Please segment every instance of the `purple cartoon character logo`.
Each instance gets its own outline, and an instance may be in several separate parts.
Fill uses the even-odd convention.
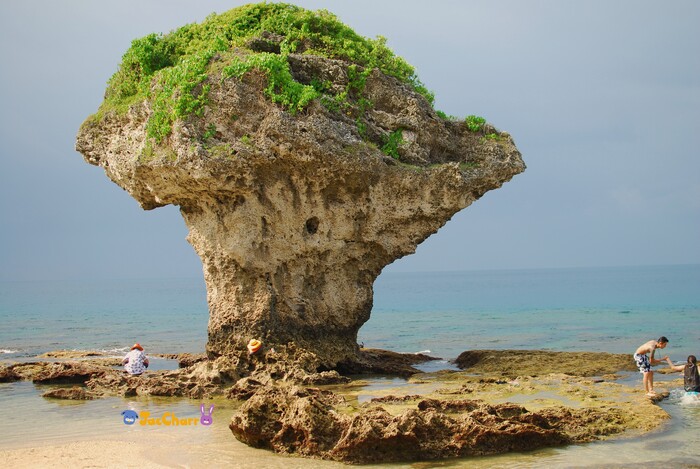
[[[201,403],[200,409],[201,413],[200,422],[203,425],[207,426],[211,425],[213,421],[212,417],[213,409],[214,411],[214,407],[213,403],[210,407],[208,412],[205,411],[205,405]]]

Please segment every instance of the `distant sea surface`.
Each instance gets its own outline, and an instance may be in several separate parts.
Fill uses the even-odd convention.
[[[208,311],[204,281],[199,279],[168,279],[164,280],[115,280],[0,282],[0,358],[28,357],[54,350],[93,350],[121,353],[136,342],[141,342],[148,351],[164,353],[203,352],[207,337]]]
[[[374,308],[370,319],[360,331],[358,341],[367,346],[406,352],[430,351],[433,355],[449,359],[468,349],[509,349],[590,350],[631,353],[643,342],[664,335],[671,340],[665,352],[679,360],[691,353],[700,354],[700,265],[675,266],[417,273],[383,273],[375,283]],[[203,352],[207,337],[208,312],[204,282],[200,279],[172,279],[168,280],[144,280],[0,282],[0,359],[29,357],[56,349],[99,350],[120,353],[135,342],[143,344],[148,351],[166,353]]]
[[[370,346],[405,352],[428,350],[441,357],[452,358],[467,349],[544,349],[562,351],[605,351],[617,353],[631,353],[645,341],[664,335],[671,340],[665,352],[675,359],[685,359],[689,353],[700,353],[700,265],[563,269],[393,274],[380,276],[375,285],[375,302],[372,316],[360,332],[360,339]]]
[[[424,352],[448,360],[469,349],[531,349],[601,351],[632,354],[641,343],[665,334],[671,342],[663,352],[678,362],[700,351],[700,265],[675,266],[425,273],[383,273],[376,282],[372,318],[361,329],[357,340],[367,346],[403,352]],[[20,282],[0,282],[0,362],[25,361],[50,350],[100,350],[119,357],[135,342],[141,342],[149,353],[204,352],[208,318],[205,284],[201,279],[169,280],[111,280]],[[0,406],[23,418],[0,419],[0,449],[78,440],[109,439],[164,442],[182,451],[170,454],[167,465],[189,467],[179,458],[206,457],[209,466],[248,467],[252,464],[268,467],[343,468],[342,464],[282,457],[235,442],[227,426],[236,402],[219,399],[213,425],[209,428],[153,428],[123,425],[121,413],[125,408],[156,414],[168,411],[184,417],[199,416],[200,401],[184,399],[126,398],[113,397],[83,402],[42,399],[45,387],[28,382],[0,383]],[[685,405],[681,389],[674,389],[671,398],[660,404],[673,418],[655,432],[603,442],[492,457],[472,458],[445,463],[456,468],[600,467],[612,465],[698,467],[697,447],[700,443],[700,405]],[[171,360],[152,360],[152,370],[176,366]],[[377,377],[375,385],[396,385],[404,380]],[[641,376],[632,372],[625,380],[641,390]],[[381,468],[412,468],[416,465],[392,463]],[[656,380],[672,379],[677,376],[661,375]]]

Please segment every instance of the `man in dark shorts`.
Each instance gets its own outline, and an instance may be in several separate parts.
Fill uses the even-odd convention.
[[[652,397],[656,395],[653,388],[653,371],[651,370],[651,366],[662,363],[669,358],[666,356],[661,359],[655,359],[654,356],[655,350],[658,348],[662,349],[666,347],[668,340],[664,335],[657,340],[651,340],[640,346],[635,352],[634,357],[636,363],[641,373],[643,373],[643,382],[645,390],[648,396]],[[650,353],[650,357],[646,355]]]

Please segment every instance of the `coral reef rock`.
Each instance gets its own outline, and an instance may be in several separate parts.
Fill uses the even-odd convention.
[[[77,386],[69,388],[60,388],[52,389],[43,393],[41,397],[48,398],[71,400],[92,400],[94,397],[84,388]]]
[[[150,48],[139,49],[139,58],[149,51],[168,51],[146,63],[126,62],[138,54],[125,54],[121,71],[112,79],[103,108],[80,127],[75,148],[148,210],[170,204],[178,206],[189,230],[188,240],[202,260],[210,313],[207,352],[210,359],[237,354],[254,337],[277,349],[291,343],[318,356],[318,372],[358,359],[357,331],[369,318],[373,302],[373,283],[384,267],[399,258],[415,252],[417,245],[441,228],[454,214],[526,169],[510,135],[480,121],[475,124],[438,115],[415,82],[392,72],[401,61],[380,43],[361,50],[385,52],[374,61],[363,61],[329,49],[336,39],[321,36],[347,28],[327,13],[307,12],[292,6],[260,4],[206,19],[223,33],[209,55],[179,55],[178,31],[161,37],[149,36],[131,47],[150,41]],[[286,82],[271,79],[276,70],[263,65],[279,59],[295,84],[317,97],[291,109],[279,95]],[[207,61],[193,86],[181,86],[163,99],[159,97],[186,62],[195,68],[203,56]],[[114,86],[130,72],[144,78],[132,88],[148,92],[126,97],[121,110],[109,105],[117,94]],[[213,27],[189,25],[187,48],[206,43]],[[369,41],[348,31],[342,46],[362,48]],[[285,29],[266,31],[292,15],[308,18]],[[259,64],[242,73],[226,72],[232,64],[239,68],[258,56]],[[243,34],[248,42],[222,42],[226,34]],[[161,113],[165,99],[181,99]],[[312,33],[291,29],[305,23]],[[389,53],[392,58],[389,65],[381,65]],[[335,21],[332,27],[325,27],[323,21]],[[245,22],[234,19],[245,13]]]
[[[454,362],[460,369],[467,370],[472,373],[498,373],[505,377],[536,376],[540,374],[561,373],[578,376],[599,376],[624,371],[633,371],[637,369],[630,355],[626,354],[615,354],[604,352],[561,352],[538,350],[469,350],[461,353]]]
[[[337,407],[342,404],[342,398],[330,392],[293,386],[288,388],[274,387],[262,388],[248,399],[233,417],[229,426],[236,438],[253,447],[271,449],[275,452],[364,464],[395,461],[426,460],[521,451],[595,440],[606,434],[621,432],[621,428],[613,428],[602,432],[596,428],[597,422],[620,417],[616,409],[571,409],[560,407],[531,412],[521,406],[509,403],[492,405],[476,400],[458,400],[450,401],[431,399],[420,400],[416,408],[410,408],[397,415],[391,414],[378,405],[350,414],[338,411]]]

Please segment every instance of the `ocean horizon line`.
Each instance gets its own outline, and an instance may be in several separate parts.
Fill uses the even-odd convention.
[[[604,270],[630,269],[635,268],[643,269],[664,268],[700,267],[700,263],[691,262],[689,263],[648,264],[572,266],[528,267],[505,267],[462,269],[428,270],[387,270],[391,264],[382,271],[380,275],[431,274],[486,273],[565,271]],[[113,281],[185,281],[190,280],[204,283],[203,275],[199,276],[179,276],[124,276],[106,277],[92,276],[88,277],[74,276],[55,278],[44,277],[40,278],[26,278],[14,279],[0,278],[0,283],[14,283],[77,282],[88,282],[86,283]]]
[[[571,271],[594,270],[602,270],[633,269],[637,268],[641,269],[685,267],[700,267],[700,263],[672,263],[670,264],[649,264],[627,265],[608,265],[586,266],[570,266],[548,267],[524,267],[502,268],[455,269],[440,270],[410,271],[404,271],[400,270],[385,272],[381,273],[394,274],[413,274],[424,273],[428,274],[465,273],[469,273],[492,272],[496,273],[519,272],[552,271]]]

